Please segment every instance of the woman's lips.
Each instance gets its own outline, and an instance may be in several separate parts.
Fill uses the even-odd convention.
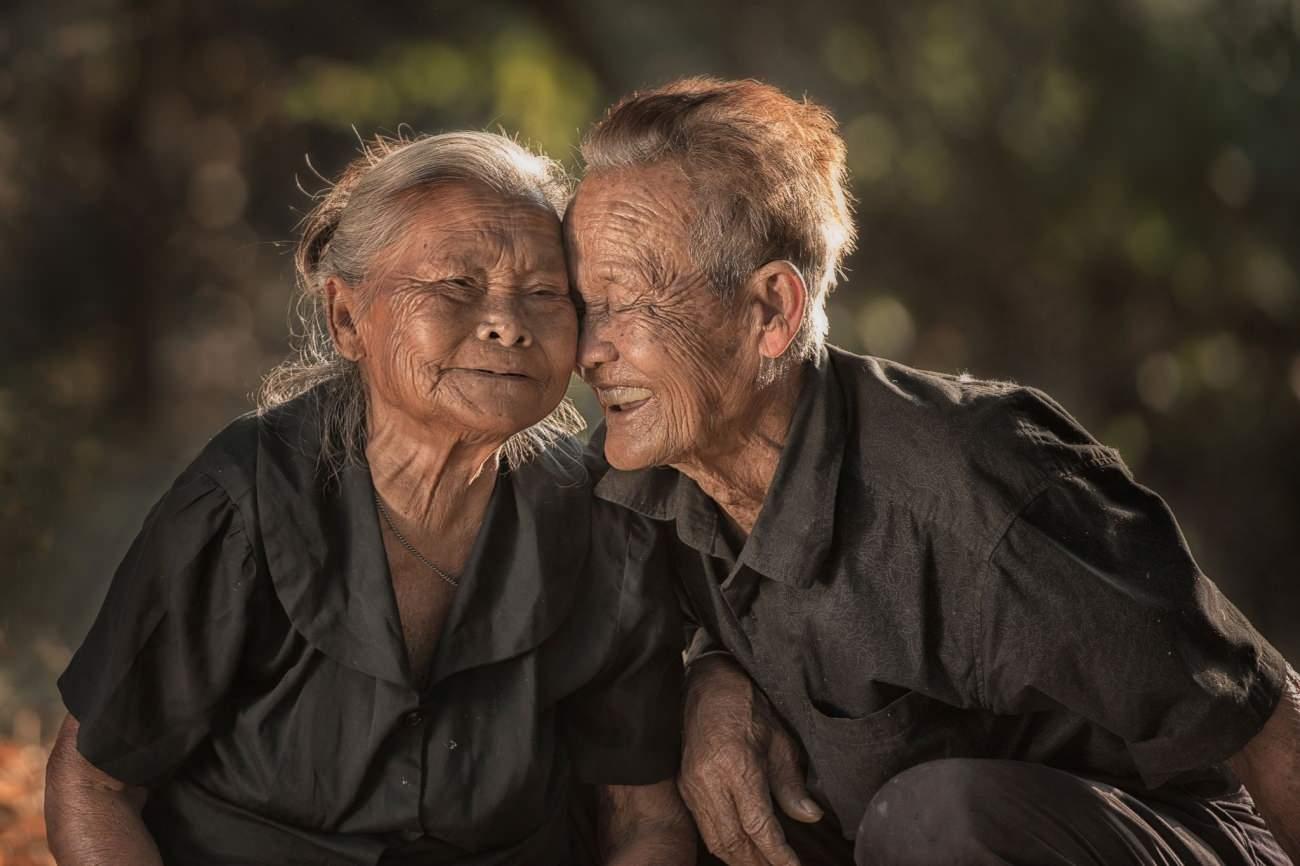
[[[516,380],[528,380],[534,378],[527,374],[519,371],[484,368],[454,368],[458,372],[487,377]]]
[[[600,387],[597,391],[598,398],[605,409],[612,412],[626,412],[638,408],[653,396],[653,392],[645,388],[629,386]]]

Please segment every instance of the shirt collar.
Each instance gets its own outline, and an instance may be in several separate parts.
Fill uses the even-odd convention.
[[[831,548],[838,481],[846,442],[847,421],[844,399],[826,348],[804,367],[805,377],[779,463],[758,518],[742,552],[741,561],[766,577],[802,587],[811,585]],[[679,539],[693,548],[712,555],[722,555],[727,548],[718,531],[718,508],[691,479],[668,466],[632,471],[609,469],[595,487],[595,495],[653,519],[676,521]],[[603,426],[592,439],[592,448],[603,449]]]
[[[390,682],[418,687],[409,671],[403,635],[374,503],[374,489],[367,466],[347,464],[335,477],[320,461],[318,405],[311,393],[261,416],[257,476],[259,526],[267,562],[278,597],[295,628],[324,653],[343,664]],[[546,457],[499,478],[441,636],[430,682],[466,669],[521,654],[540,644],[561,625],[572,605],[587,551],[590,519],[589,487],[583,478],[556,479]]]

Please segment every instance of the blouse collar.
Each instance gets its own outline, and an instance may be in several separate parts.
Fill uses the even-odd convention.
[[[334,475],[321,461],[317,399],[310,393],[263,415],[259,424],[257,491],[259,523],[266,560],[278,596],[295,628],[322,652],[343,664],[389,682],[416,687],[408,666],[404,639],[374,501],[374,488],[367,466],[350,464]],[[590,517],[590,487],[580,463],[555,453],[499,477],[439,642],[429,685],[458,672],[521,654],[539,645],[561,625],[571,609],[587,554]]]

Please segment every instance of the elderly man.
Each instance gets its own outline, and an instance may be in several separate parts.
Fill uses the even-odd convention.
[[[614,107],[583,143],[588,169],[565,220],[571,270],[586,307],[578,362],[605,409],[603,449],[610,466],[597,495],[664,523],[688,610],[699,627],[691,652],[681,789],[709,849],[729,864],[858,863],[1281,864],[1300,853],[1300,679],[1197,568],[1167,507],[1049,397],[1031,389],[925,372],[826,346],[825,296],[853,239],[841,140],[828,112],[759,83],[692,79],[634,95]]]

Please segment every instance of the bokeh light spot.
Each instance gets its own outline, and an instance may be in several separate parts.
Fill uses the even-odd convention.
[[[1173,240],[1171,227],[1162,213],[1149,213],[1135,223],[1125,237],[1125,248],[1130,260],[1139,268],[1148,272],[1157,272],[1164,269],[1173,250]]]
[[[1218,155],[1209,166],[1208,183],[1218,198],[1230,207],[1238,208],[1244,206],[1249,200],[1254,187],[1254,171],[1251,161],[1240,148],[1230,147]]]
[[[1194,354],[1198,373],[1202,381],[1210,388],[1220,390],[1231,388],[1240,378],[1244,371],[1245,359],[1240,343],[1234,335],[1227,333],[1222,333],[1201,340],[1195,345]]]
[[[924,138],[918,143],[906,149],[900,161],[900,166],[909,191],[916,200],[927,205],[936,205],[942,202],[949,188],[951,176],[951,159],[945,146],[936,138]]]
[[[1118,450],[1126,463],[1131,467],[1137,467],[1144,462],[1150,447],[1150,433],[1146,422],[1139,413],[1125,413],[1112,418],[1106,426],[1100,438],[1102,442]]]
[[[949,125],[964,130],[970,129],[981,114],[983,106],[984,73],[994,62],[994,46],[980,42],[981,33],[979,23],[965,8],[941,3],[929,9],[919,41],[912,56],[911,81],[914,88],[940,119]]]
[[[857,318],[858,333],[867,351],[872,354],[890,358],[904,356],[911,348],[916,335],[915,325],[911,314],[901,301],[891,296],[877,296],[864,305]]]
[[[823,60],[830,73],[846,84],[859,85],[869,80],[874,72],[876,60],[876,49],[870,34],[862,28],[850,25],[837,25],[826,34],[822,52]]]
[[[1267,244],[1258,242],[1248,245],[1242,254],[1240,288],[1255,306],[1277,320],[1284,321],[1292,317],[1297,305],[1297,277],[1289,262],[1279,250]]]
[[[1172,353],[1160,352],[1147,357],[1138,368],[1136,379],[1136,385],[1139,396],[1145,405],[1157,411],[1167,412],[1174,406],[1182,392],[1183,384],[1183,373],[1178,359]]]
[[[882,116],[868,113],[854,117],[843,130],[848,152],[848,164],[854,179],[864,183],[875,183],[889,175],[893,167],[898,144],[898,135],[892,123]]]
[[[191,181],[188,200],[190,213],[197,224],[207,229],[218,229],[230,226],[240,218],[247,200],[247,187],[243,176],[235,166],[222,162],[213,162],[201,165],[194,174]]]

